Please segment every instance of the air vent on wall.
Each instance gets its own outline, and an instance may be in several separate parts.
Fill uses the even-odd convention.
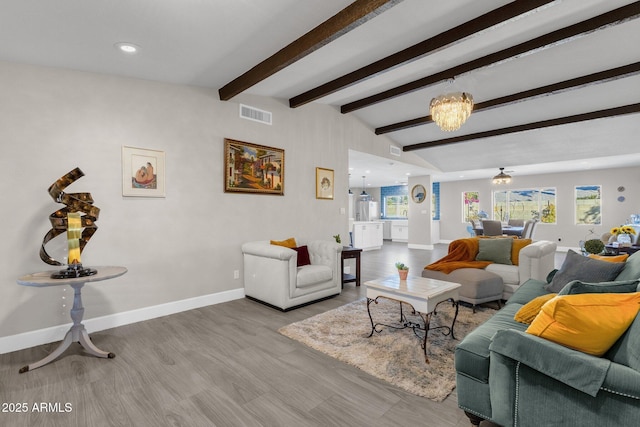
[[[254,107],[249,106],[240,104],[240,117],[246,119],[270,125],[272,124],[272,113],[267,111],[261,110]]]
[[[396,156],[401,156],[401,150],[399,147],[390,145],[390,154]]]

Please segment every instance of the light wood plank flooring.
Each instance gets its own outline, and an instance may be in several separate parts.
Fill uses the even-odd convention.
[[[18,374],[18,368],[46,356],[58,343],[40,346],[0,356],[0,400],[3,410],[11,410],[10,404],[27,403],[27,413],[0,412],[0,427],[27,426],[297,426],[470,426],[467,418],[457,407],[455,392],[441,404],[410,394],[278,334],[280,327],[364,297],[363,287],[357,288],[352,283],[346,285],[340,296],[286,313],[243,299],[94,333],[92,339],[98,347],[116,353],[116,359],[108,360],[84,355],[76,343],[61,358],[49,365],[24,374]],[[416,272],[446,253],[446,245],[437,245],[434,251],[410,250],[402,243],[385,243],[383,250],[364,252],[362,256],[363,281],[395,272],[394,263],[401,260]],[[48,412],[35,411],[33,407],[42,403],[49,404]]]

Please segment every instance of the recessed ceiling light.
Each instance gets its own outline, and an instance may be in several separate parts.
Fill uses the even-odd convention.
[[[115,47],[122,52],[128,54],[135,54],[139,50],[138,46],[132,43],[126,42],[119,42],[114,44]]]

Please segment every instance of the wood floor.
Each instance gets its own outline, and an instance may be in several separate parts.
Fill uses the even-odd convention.
[[[296,426],[470,426],[467,418],[457,407],[455,392],[441,404],[408,393],[278,334],[280,327],[364,297],[363,288],[356,288],[352,282],[346,285],[340,296],[289,312],[283,313],[246,299],[220,304],[92,334],[92,339],[99,348],[116,353],[116,359],[101,359],[84,355],[78,344],[73,344],[64,356],[51,364],[24,374],[18,374],[19,367],[45,357],[58,343],[40,346],[0,356],[0,427],[23,426]],[[362,256],[363,281],[395,272],[394,263],[401,260],[416,272],[446,253],[446,245],[437,245],[434,251],[408,250],[406,244],[386,243],[383,250],[364,252]]]

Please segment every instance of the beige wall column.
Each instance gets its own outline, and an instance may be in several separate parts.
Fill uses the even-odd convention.
[[[431,176],[420,176],[418,177],[410,177],[408,181],[409,203],[409,215],[408,219],[409,231],[409,236],[408,247],[411,249],[420,249],[429,250],[434,248],[433,243],[432,232],[433,224],[431,211],[432,185]],[[415,185],[422,185],[426,190],[424,199],[421,203],[417,203],[412,196]]]

